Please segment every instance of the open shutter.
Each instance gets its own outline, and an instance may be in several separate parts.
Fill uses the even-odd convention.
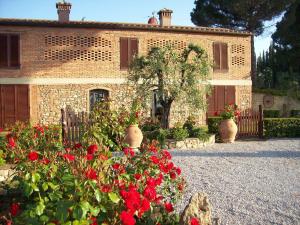
[[[17,35],[10,35],[10,66],[13,67],[19,67],[20,63],[19,62],[19,36]]]
[[[213,59],[214,63],[214,70],[218,70],[222,69],[220,67],[221,64],[220,59],[220,44],[218,43],[213,43],[213,53],[214,61]]]
[[[221,57],[221,70],[228,70],[228,48],[226,43],[220,43]]]
[[[213,85],[211,93],[208,97],[207,95],[207,102],[208,106],[207,110],[208,116],[214,116],[215,112],[215,91],[216,91],[214,86]]]
[[[8,65],[8,59],[7,55],[8,51],[7,46],[8,48],[7,43],[7,35],[1,35],[0,33],[0,66],[3,67],[7,67]]]
[[[120,38],[120,69],[126,69],[128,68],[128,64],[129,58],[128,59],[129,53],[128,42],[128,38]]]

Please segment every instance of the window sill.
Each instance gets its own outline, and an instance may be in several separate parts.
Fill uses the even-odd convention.
[[[224,70],[226,69],[222,70],[213,70],[213,73],[228,73],[230,71],[228,69]]]
[[[0,67],[0,70],[20,70],[21,69],[20,65],[19,67]]]

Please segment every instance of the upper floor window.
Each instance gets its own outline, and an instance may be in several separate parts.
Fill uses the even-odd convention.
[[[228,71],[228,48],[227,43],[218,42],[214,42],[213,45],[213,49],[214,65],[213,69],[217,72],[224,72]]]
[[[96,103],[102,101],[107,100],[109,96],[109,92],[107,90],[101,89],[93,89],[95,90],[91,90],[89,94],[90,100],[90,111],[91,111]]]
[[[15,34],[0,34],[0,67],[3,68],[19,68],[20,64],[20,40],[19,35]]]
[[[138,39],[132,38],[120,38],[120,68],[121,70],[125,70],[128,69],[132,59],[133,59],[134,55],[138,54]]]

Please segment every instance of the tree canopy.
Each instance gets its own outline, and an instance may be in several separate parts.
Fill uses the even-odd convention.
[[[191,19],[194,24],[199,26],[222,27],[240,30],[247,30],[252,32],[255,36],[262,34],[264,27],[263,22],[272,19],[277,16],[281,14],[294,0],[282,0],[278,1],[270,0],[238,0],[234,1],[230,0],[195,0],[195,7],[191,14]]]
[[[161,123],[163,128],[169,128],[169,116],[172,103],[176,101],[184,100],[186,104],[193,106],[198,110],[205,109],[206,105],[205,96],[209,90],[208,85],[203,82],[208,79],[210,64],[206,52],[200,47],[191,43],[183,52],[180,52],[171,46],[169,46],[162,48],[152,48],[146,56],[135,57],[131,65],[128,78],[129,84],[133,84],[135,88],[136,94],[146,102],[153,96],[153,90],[155,90],[157,94],[159,103],[163,108]]]

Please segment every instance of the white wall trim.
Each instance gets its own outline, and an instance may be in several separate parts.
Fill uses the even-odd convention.
[[[22,84],[43,85],[55,85],[76,84],[123,84],[127,81],[126,80],[125,78],[30,78],[22,77],[20,78],[0,78],[0,84]],[[251,80],[209,80],[208,82],[212,85],[222,85],[249,86],[253,85]]]

